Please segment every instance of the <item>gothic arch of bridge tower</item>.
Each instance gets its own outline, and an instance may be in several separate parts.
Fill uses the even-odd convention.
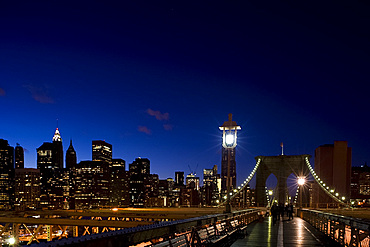
[[[277,183],[275,191],[275,197],[279,202],[284,203],[288,201],[287,195],[289,194],[288,191],[287,180],[289,175],[293,173],[297,177],[307,177],[310,172],[305,162],[306,157],[310,158],[310,155],[282,155],[278,156],[260,156],[256,157],[256,160],[260,160],[260,164],[256,174],[256,187],[255,198],[257,206],[263,206],[267,205],[266,192],[266,181],[268,177],[273,173],[277,179]]]
[[[273,173],[277,179],[277,185],[275,193],[275,198],[280,202],[286,202],[288,193],[287,182],[288,177],[292,173],[298,177],[303,176],[318,184],[318,188],[322,190],[337,203],[346,206],[348,206],[343,196],[335,192],[335,188],[329,186],[316,174],[311,165],[309,160],[312,155],[305,154],[303,155],[290,155],[268,156],[256,156],[256,165],[244,182],[235,190],[232,193],[230,200],[232,200],[240,194],[240,192],[244,191],[252,178],[256,175],[256,202],[260,206],[266,206],[268,202],[268,198],[266,188],[266,179]],[[220,202],[220,205],[224,205],[227,200]],[[302,194],[302,189],[299,190]]]

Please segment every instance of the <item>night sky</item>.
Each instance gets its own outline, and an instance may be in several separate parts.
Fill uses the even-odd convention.
[[[78,161],[91,160],[91,140],[104,140],[113,145],[113,158],[123,158],[129,165],[137,156],[151,159],[151,173],[157,173],[161,179],[174,176],[174,172],[195,170],[202,177],[202,170],[221,163],[221,132],[218,128],[227,118],[229,112],[242,129],[238,134],[237,158],[237,179],[239,184],[255,166],[255,157],[259,155],[279,155],[281,141],[286,155],[314,154],[315,147],[345,139],[353,150],[352,164],[357,166],[370,161],[369,101],[370,43],[370,8],[368,3],[352,1],[344,2],[328,1],[324,4],[312,1],[55,1],[0,1],[0,136],[14,146],[18,143],[25,148],[25,166],[36,168],[36,149],[44,142],[51,142],[57,123],[61,134],[66,151],[72,138]]]

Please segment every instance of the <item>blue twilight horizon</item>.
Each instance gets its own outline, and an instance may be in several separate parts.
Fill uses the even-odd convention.
[[[162,179],[174,176],[175,171],[190,173],[194,168],[200,177],[204,169],[221,164],[221,142],[222,132],[218,129],[231,113],[241,129],[238,133],[238,142],[236,154],[238,184],[248,176],[256,163],[255,157],[261,155],[277,155],[281,153],[280,143],[284,142],[284,154],[289,155],[310,154],[313,158],[315,147],[344,139],[352,149],[352,164],[357,166],[370,161],[370,146],[368,85],[370,61],[368,5],[364,3],[278,3],[273,1],[255,2],[244,1],[226,2],[111,2],[25,1],[18,2],[2,1],[0,5],[0,103],[1,107],[0,136],[14,146],[18,143],[25,148],[25,167],[36,168],[36,149],[44,142],[51,142],[56,126],[60,131],[65,152],[72,138],[78,161],[91,160],[91,140],[104,140],[113,145],[113,157],[125,159],[127,165],[138,157],[148,158],[151,162],[151,173],[156,173]]]

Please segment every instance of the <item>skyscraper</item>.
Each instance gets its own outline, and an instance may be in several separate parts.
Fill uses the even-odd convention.
[[[11,210],[14,204],[14,148],[9,145],[7,140],[0,139],[0,175],[1,173],[0,180],[0,209]]]
[[[334,187],[336,192],[338,192],[340,196],[344,196],[345,198],[349,199],[350,195],[350,190],[352,158],[352,148],[348,146],[347,141],[335,141],[334,144],[328,144],[320,146],[315,150],[315,166],[314,168],[318,176],[330,187]],[[321,190],[314,188],[313,203],[325,203],[332,201]]]
[[[66,168],[69,169],[70,169],[76,166],[77,162],[77,157],[76,152],[72,144],[72,140],[70,140],[70,144],[66,152]]]
[[[58,128],[56,128],[54,135],[52,141],[53,139],[54,148],[55,166],[61,169],[64,167],[63,164],[63,150],[62,139]]]
[[[143,205],[147,207],[150,206],[159,206],[161,203],[159,199],[159,178],[158,174],[149,174],[144,181],[145,191],[146,198],[145,205]]]
[[[178,171],[176,172],[175,173],[175,186],[184,186],[184,180],[185,180],[184,176],[184,172],[182,171]]]
[[[37,169],[39,169],[41,178],[40,181],[40,189],[41,207],[53,209],[60,207],[63,200],[63,188],[60,180],[62,172],[63,164],[63,150],[62,141],[59,130],[57,128],[53,137],[53,142],[44,142],[37,150]]]
[[[220,175],[218,172],[217,165],[213,165],[213,169],[204,169],[203,174],[203,201],[205,205],[217,205],[220,198],[220,190],[221,190],[220,186],[221,182]]]
[[[15,210],[35,209],[39,206],[40,198],[40,170],[31,168],[21,169],[15,169]]]
[[[17,143],[16,147],[15,148],[15,168],[18,169],[23,169],[24,167],[24,151],[22,147]]]
[[[146,201],[148,196],[146,193],[145,189],[146,187],[145,182],[149,180],[150,172],[150,163],[149,159],[143,158],[136,158],[134,162],[129,165],[130,179],[130,189],[131,205],[134,207],[144,207]]]
[[[82,161],[77,165],[75,169],[74,182],[74,197],[75,209],[81,209],[96,208],[109,205],[109,190],[111,179],[111,175],[109,171],[109,165],[107,162],[94,160],[96,161]]]
[[[121,159],[117,158],[119,159],[112,159],[112,162],[111,167],[116,167],[116,168],[121,170],[125,170],[125,166],[126,164],[125,160]]]
[[[95,161],[104,161],[110,164],[112,163],[112,145],[104,141],[100,140],[96,140],[92,141],[92,160]]]
[[[131,202],[129,193],[130,183],[130,173],[127,171],[125,171],[125,160],[121,159],[112,159],[112,163],[110,167],[110,173],[111,177],[110,182],[110,189],[109,198],[111,206],[125,207],[130,206]]]
[[[199,177],[196,176],[196,174],[191,173],[187,175],[186,180],[186,187],[190,188],[194,188],[192,189],[199,191],[200,185],[200,181]]]

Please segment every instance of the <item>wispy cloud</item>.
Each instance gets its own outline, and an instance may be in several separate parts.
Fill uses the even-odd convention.
[[[171,131],[173,129],[173,125],[168,123],[169,117],[169,113],[163,113],[160,111],[153,110],[149,108],[149,109],[146,110],[146,113],[151,116],[154,116],[157,120],[166,122],[163,125],[164,130],[169,131]],[[143,130],[142,132],[144,132]]]
[[[169,113],[162,113],[159,111],[155,111],[149,108],[146,112],[151,116],[153,116],[158,120],[162,121],[164,120],[168,120],[169,118]]]
[[[173,129],[173,125],[169,124],[164,124],[163,127],[165,130],[170,131]]]
[[[141,132],[145,133],[149,135],[151,134],[151,131],[148,127],[144,126],[138,126],[138,131]]]
[[[0,88],[0,96],[5,96],[5,94],[6,94],[4,89]]]
[[[38,87],[31,85],[25,85],[24,87],[28,89],[28,90],[31,94],[32,98],[37,101],[44,104],[52,104],[55,102],[53,98],[48,95],[48,92],[46,88],[44,87]]]

